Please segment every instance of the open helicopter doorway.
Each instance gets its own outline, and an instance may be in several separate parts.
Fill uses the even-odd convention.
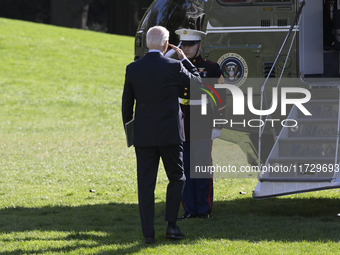
[[[336,188],[340,188],[340,173],[338,169],[340,161],[340,113],[339,109],[340,101],[339,48],[337,14],[338,16],[338,0],[306,0],[299,25],[299,42],[300,72],[302,84],[308,88],[311,94],[310,100],[305,105],[310,112],[309,116],[304,115],[297,107],[293,106],[287,119],[294,119],[297,124],[294,128],[288,127],[283,127],[265,163],[266,167],[258,177],[259,181],[253,193],[253,198],[258,199]],[[278,171],[268,171],[269,166],[278,167]],[[316,167],[323,170],[313,170],[310,166]],[[299,1],[302,7],[305,1]]]
[[[326,77],[324,78],[340,77],[340,59],[339,55],[340,45],[340,0],[307,0],[301,17],[300,28],[300,75],[307,77]]]

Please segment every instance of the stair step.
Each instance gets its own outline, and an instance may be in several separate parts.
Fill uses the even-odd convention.
[[[339,101],[337,100],[312,100],[305,104],[304,105],[308,111],[312,114],[312,118],[322,118],[320,119],[329,118],[337,118],[338,116]],[[298,111],[298,117],[301,118],[305,118],[306,116],[300,111]]]
[[[291,180],[287,182],[277,181],[273,181],[273,179],[269,180],[264,179],[263,182],[259,182],[255,188],[253,194],[253,198],[257,199],[261,199],[279,196],[284,195],[294,194],[302,192],[307,192],[327,189],[340,188],[340,179],[330,179],[328,178],[323,181],[323,179],[318,180],[309,182],[305,182],[297,180]]]
[[[262,182],[329,182],[333,181],[333,178],[331,177],[319,177],[315,178],[311,177],[307,178],[291,177],[265,177],[263,178],[259,178],[259,181]]]
[[[317,104],[338,104],[339,102],[339,100],[337,99],[313,99],[311,100],[307,103],[304,105]]]
[[[337,123],[337,119],[333,119],[327,118],[323,120],[324,119],[309,119],[306,118],[302,119],[298,119],[298,125],[295,127],[288,128],[288,137],[291,138],[295,138],[299,137],[308,138],[323,137],[321,138],[328,137],[335,137],[337,133],[337,129],[338,127]]]
[[[304,178],[312,176],[314,177],[332,177],[335,171],[339,173],[340,169],[339,164],[335,164],[335,158],[333,157],[281,157],[276,158],[272,158],[268,160],[267,169],[271,167],[280,171],[269,173],[266,174],[266,177],[285,177],[289,178],[294,177],[304,177]]]
[[[278,141],[281,143],[313,143],[318,142],[318,143],[322,142],[327,143],[336,143],[336,136],[331,136],[333,137],[307,137],[309,138],[303,137],[298,137],[286,138],[282,138]]]
[[[322,118],[320,119],[327,118],[337,118],[338,116],[338,106],[336,105],[315,105],[311,106],[306,106],[306,109],[311,113],[313,118]],[[303,118],[306,116],[300,111],[298,111],[298,116],[299,118]]]
[[[308,167],[314,167],[321,168],[321,167],[325,168],[334,169],[334,166],[338,168],[340,172],[340,168],[339,164],[335,165],[335,157],[274,157],[269,159],[268,160],[268,165],[275,167],[275,166],[279,167],[280,166],[287,166],[292,167],[293,170],[298,166],[304,165]]]
[[[309,124],[320,124],[320,122],[324,123],[337,124],[338,121],[337,118],[314,118],[311,116],[312,117],[302,118],[298,118],[297,121],[300,125],[300,123]]]
[[[307,78],[304,82],[309,83],[309,87],[311,88],[312,95],[316,94],[315,96],[320,96],[320,91],[321,92],[325,95],[321,95],[321,96],[325,96],[330,97],[330,95],[326,93],[332,93],[331,96],[333,96],[333,94],[338,94],[338,88],[336,88],[340,85],[338,80],[335,78],[324,78],[327,80],[320,81],[321,78],[316,78],[317,79],[319,80],[315,81],[315,78]]]
[[[279,139],[279,156],[282,157],[295,157],[293,156],[300,157],[334,157],[336,150],[336,137],[309,137],[308,139],[299,137],[289,138]]]
[[[297,161],[297,157],[296,159],[290,158],[292,161],[286,160],[287,161],[279,160],[274,161],[274,159],[268,160],[269,161],[265,166],[261,166],[262,178],[298,178],[302,179],[317,178],[332,178],[336,172],[339,172],[340,168],[338,164],[334,165],[334,158],[332,158],[332,161],[311,161],[311,158],[305,161]]]

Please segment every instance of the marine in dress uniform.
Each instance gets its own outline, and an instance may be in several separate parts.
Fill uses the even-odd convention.
[[[212,166],[211,152],[212,148],[212,140],[220,135],[220,129],[213,129],[213,118],[223,118],[225,103],[225,91],[220,89],[216,89],[219,95],[220,104],[216,107],[212,108],[212,102],[207,108],[207,114],[202,122],[201,107],[202,101],[201,99],[202,91],[194,90],[191,91],[189,87],[184,87],[180,93],[179,100],[184,116],[185,137],[183,158],[184,160],[184,170],[186,177],[186,183],[184,188],[182,202],[185,212],[179,219],[181,220],[193,217],[209,218],[212,210],[213,202],[213,179],[211,173],[205,173],[197,178],[191,176],[190,169],[196,165]],[[182,50],[199,71],[201,78],[210,78],[214,83],[207,86],[207,90],[217,83],[219,79],[223,78],[219,65],[203,58],[200,53],[201,49],[201,40],[205,33],[201,31],[186,29],[180,29],[174,32],[180,36],[181,46]]]

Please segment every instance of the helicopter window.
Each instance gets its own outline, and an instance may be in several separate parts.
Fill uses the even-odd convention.
[[[141,24],[140,29],[145,29],[149,20],[150,15],[150,11],[148,12],[147,12],[144,19]]]
[[[220,4],[225,5],[242,5],[263,4],[285,4],[290,3],[293,1],[291,0],[217,0]]]
[[[203,3],[201,0],[159,0],[154,2],[153,4],[149,9],[142,22],[139,30],[147,31],[151,27],[155,25],[160,25],[166,27],[170,32],[170,42],[174,43],[178,43],[178,36],[173,32],[179,28],[187,28],[199,30],[203,29],[204,14]]]

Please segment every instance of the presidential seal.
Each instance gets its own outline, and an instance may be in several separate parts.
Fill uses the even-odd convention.
[[[217,62],[220,66],[221,71],[223,75],[225,78],[225,82],[239,87],[240,86],[246,81],[248,74],[248,67],[246,61],[239,55],[235,53],[227,53],[220,57],[218,61]]]

